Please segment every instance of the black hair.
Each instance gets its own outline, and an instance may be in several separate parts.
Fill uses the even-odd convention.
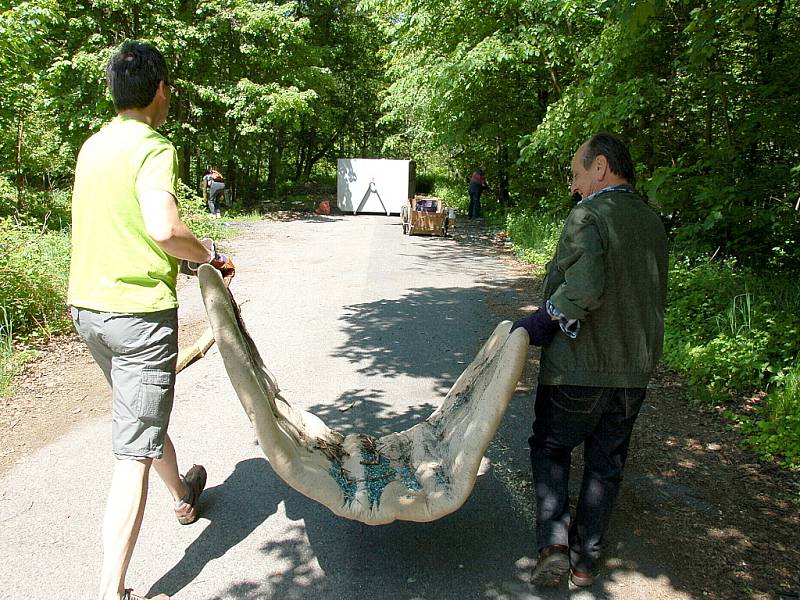
[[[635,175],[633,163],[629,150],[621,138],[610,133],[602,132],[595,135],[586,143],[583,158],[583,167],[588,170],[595,158],[601,155],[606,157],[611,172],[621,177],[631,184],[635,183]]]
[[[111,58],[106,68],[107,82],[116,111],[134,108],[145,108],[150,104],[155,96],[160,81],[168,82],[168,74],[165,60],[160,51],[150,44],[136,41],[125,41]]]

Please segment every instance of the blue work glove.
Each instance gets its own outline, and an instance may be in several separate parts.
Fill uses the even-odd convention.
[[[514,322],[511,331],[521,327],[528,332],[530,344],[537,346],[545,346],[550,344],[559,328],[559,322],[552,319],[544,307],[540,307],[537,311],[530,315]]]

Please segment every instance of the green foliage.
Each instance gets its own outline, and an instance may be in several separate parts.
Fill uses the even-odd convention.
[[[17,191],[11,181],[6,177],[0,175],[0,216],[11,215],[17,204]]]
[[[12,217],[15,222],[50,231],[60,231],[69,229],[71,218],[71,200],[70,193],[64,190],[43,191],[30,188],[23,189],[20,193],[9,185],[8,200],[4,202],[3,182],[0,178],[0,217]]]
[[[576,61],[571,66],[571,82],[549,103],[543,121],[521,140],[521,162],[542,177],[561,178],[566,171],[570,155],[586,137],[602,128],[618,132],[630,141],[640,180],[654,205],[669,216],[675,237],[698,252],[719,251],[723,256],[743,258],[751,268],[797,268],[800,255],[797,250],[800,227],[794,207],[799,182],[795,149],[800,142],[796,126],[800,95],[792,66],[800,57],[800,51],[791,33],[800,23],[798,4],[727,0],[715,3],[650,1],[631,2],[606,1],[599,12],[586,11],[584,25],[596,34],[575,42]],[[582,3],[575,3],[576,11],[583,12]]]
[[[707,261],[697,263],[687,260],[673,262],[670,274],[670,286],[666,325],[664,358],[667,364],[687,373],[690,382],[710,398],[721,398],[726,394],[766,387],[779,381],[792,366],[795,358],[800,352],[800,319],[795,301],[783,299],[774,293],[775,283],[768,279],[748,273],[734,262],[719,263]]]
[[[8,311],[2,306],[0,306],[0,398],[4,398],[8,396],[12,389],[13,378],[20,366],[34,357],[37,352],[30,350],[18,349],[15,345],[15,333],[8,317]]]
[[[528,210],[509,213],[506,218],[506,228],[514,244],[515,249],[524,260],[534,266],[534,272],[543,274],[546,264],[554,254],[564,221],[551,214]]]
[[[800,363],[784,376],[780,384],[764,400],[754,416],[747,415],[734,417],[740,422],[744,431],[749,437],[749,444],[766,460],[778,459],[787,466],[800,469]]]
[[[466,184],[460,183],[442,175],[435,175],[433,179],[431,194],[441,199],[446,206],[456,209],[460,214],[465,215],[468,213],[469,199]]]
[[[22,339],[64,332],[69,329],[69,320],[65,308],[65,303],[69,258],[69,236],[62,232],[51,232],[28,225],[19,225],[5,217],[0,222],[0,245],[5,250],[0,256],[0,306],[5,308],[6,334],[13,332],[17,339]]]
[[[86,138],[114,114],[105,84],[104,67],[111,54],[125,38],[153,41],[166,56],[174,86],[171,117],[162,129],[179,150],[181,179],[193,186],[207,166],[215,166],[223,172],[230,189],[247,202],[263,193],[274,197],[288,181],[306,181],[319,160],[377,152],[382,144],[385,127],[379,126],[381,96],[385,85],[381,48],[384,38],[376,20],[353,0],[306,3],[265,3],[254,0],[239,0],[145,5],[139,0],[129,3],[105,0],[87,5],[49,0],[29,0],[0,11],[0,66],[7,94],[0,110],[0,149],[5,159],[0,169],[19,188],[67,187],[77,150]]]
[[[754,390],[769,390],[766,401],[755,415],[733,414],[749,436],[749,443],[763,456],[779,456],[789,465],[800,465],[800,402],[797,357],[800,353],[800,291],[787,292],[786,280],[796,281],[796,274],[787,273],[779,280],[749,273],[735,262],[694,261],[683,259],[673,263],[670,273],[670,287],[666,319],[664,362],[686,375],[696,398],[714,404],[729,403],[733,396],[752,394]]]
[[[458,0],[421,3],[398,0],[390,3],[376,3],[376,7],[386,15],[387,29],[394,42],[388,49],[391,84],[384,106],[389,112],[383,121],[398,129],[397,133],[387,138],[385,150],[394,154],[404,152],[425,160],[439,155],[446,169],[460,178],[468,176],[477,165],[484,164],[502,205],[507,205],[514,190],[513,183],[521,176],[516,163],[520,136],[541,120],[549,82],[548,65],[561,48],[544,48],[554,25],[548,20],[553,11],[542,7],[546,2],[498,2],[483,4]]]
[[[210,218],[205,202],[202,197],[198,196],[193,189],[181,182],[177,188],[179,213],[181,219],[199,239],[208,238],[219,240],[234,236],[236,231],[224,226],[217,220]]]
[[[427,174],[417,173],[416,178],[416,186],[415,190],[417,194],[426,195],[432,194],[435,183],[435,176],[431,174]]]

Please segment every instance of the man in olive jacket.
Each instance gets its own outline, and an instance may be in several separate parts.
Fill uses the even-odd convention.
[[[531,576],[534,584],[554,586],[570,570],[570,581],[579,587],[592,585],[594,566],[601,552],[602,541],[622,477],[631,434],[652,373],[661,356],[668,261],[666,233],[659,217],[633,189],[634,175],[632,159],[624,143],[612,134],[600,133],[583,144],[573,157],[571,192],[582,198],[567,217],[554,257],[548,265],[544,288],[545,307],[514,324],[527,330],[532,344],[543,346],[535,405],[533,433],[529,440],[537,506],[536,524],[539,558]],[[568,483],[572,449],[584,443],[584,474],[574,518],[570,514]]]

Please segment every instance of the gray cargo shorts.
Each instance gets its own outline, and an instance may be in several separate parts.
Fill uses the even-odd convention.
[[[177,309],[138,314],[108,313],[71,306],[71,314],[75,328],[104,374],[112,389],[112,446],[115,456],[120,459],[162,458],[163,446],[173,404],[175,375],[178,349]]]

